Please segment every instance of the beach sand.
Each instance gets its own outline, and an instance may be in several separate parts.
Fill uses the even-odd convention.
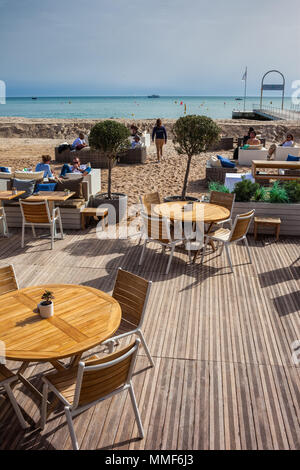
[[[75,130],[85,128],[80,120],[73,121],[69,120],[41,120],[13,118],[0,118],[0,166],[10,166],[14,169],[21,169],[35,166],[41,159],[41,155],[48,154],[54,159],[54,148],[65,140],[71,142],[76,135]],[[164,155],[161,164],[156,164],[156,149],[153,143],[147,151],[147,162],[143,165],[118,165],[113,169],[112,178],[112,191],[128,194],[129,203],[138,202],[138,196],[148,192],[159,191],[162,196],[181,194],[186,166],[187,158],[176,153],[172,142],[169,138],[167,145],[164,148]],[[227,120],[218,122],[221,126],[223,136],[231,136],[235,137],[245,135],[248,127],[252,125],[267,138],[269,144],[273,142],[280,142],[287,130],[291,128],[300,141],[300,126],[295,123],[289,123],[281,121],[275,122],[239,121]],[[189,177],[188,194],[197,196],[208,190],[204,183],[206,162],[210,157],[219,153],[228,158],[232,158],[233,150],[228,151],[209,151],[193,158]],[[141,129],[151,130],[154,120],[146,120],[136,122]],[[107,189],[107,170],[101,170],[102,189],[104,193]],[[165,123],[171,137],[171,126],[174,121],[169,120]],[[54,163],[52,167],[59,174],[61,166]],[[250,171],[250,168],[239,167],[238,171]],[[123,121],[127,126],[133,121]],[[90,128],[92,122],[87,124]]]
[[[167,145],[164,146],[164,153],[162,161],[159,165],[156,161],[156,149],[153,143],[147,151],[147,161],[145,164],[133,165],[118,165],[112,169],[112,190],[116,192],[122,192],[128,195],[130,203],[138,202],[138,195],[150,192],[159,191],[162,196],[177,194],[181,194],[187,160],[185,156],[180,156],[176,153],[172,141],[168,141]],[[0,158],[1,166],[10,166],[13,170],[26,168],[30,167],[34,168],[44,154],[49,154],[54,160],[54,147],[60,143],[60,140],[54,139],[44,139],[0,138]],[[204,184],[206,160],[216,153],[214,152],[208,152],[198,156],[193,157],[189,179],[188,194],[197,196],[201,192],[208,191]],[[102,190],[104,193],[107,189],[107,170],[101,169]],[[61,164],[51,164],[51,167],[59,174]],[[222,151],[223,156],[232,157],[232,151]]]

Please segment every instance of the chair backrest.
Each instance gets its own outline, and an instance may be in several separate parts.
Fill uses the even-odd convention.
[[[42,181],[44,177],[44,171],[32,172],[20,171],[16,170],[15,173],[15,178],[25,180],[31,180]]]
[[[225,207],[227,209],[232,213],[232,211],[235,199],[236,194],[234,193],[224,193],[217,191],[211,191],[210,196],[210,203],[213,204]]]
[[[128,346],[118,351],[103,358],[90,361],[86,364],[83,362],[79,362],[75,394],[73,408],[86,405],[99,400],[109,395],[119,388],[129,383],[131,378],[135,363],[140,340],[137,339]]]
[[[240,239],[246,235],[248,231],[251,221],[254,216],[255,210],[252,210],[246,213],[237,215],[234,222],[229,239],[229,241],[234,241]]]
[[[0,268],[0,295],[2,295],[9,292],[14,291],[19,289],[13,265],[9,265]]]
[[[153,205],[160,204],[161,202],[160,194],[157,192],[153,192],[155,193],[149,193],[142,196],[140,196],[140,201],[141,203],[144,207],[145,212],[150,213],[151,213],[151,206]]]
[[[122,318],[131,323],[136,327],[141,327],[144,319],[144,316],[148,299],[152,282],[144,279],[143,278],[126,271],[119,268],[116,279],[112,296],[119,302],[122,312]]]
[[[20,205],[23,217],[26,223],[39,224],[44,224],[42,223],[50,224],[51,220],[49,209],[47,201],[35,202],[27,202],[20,200]]]
[[[171,224],[169,219],[162,217],[153,216],[143,212],[141,214],[144,230],[144,235],[150,239],[157,240],[161,241],[165,243],[172,241],[171,232]]]

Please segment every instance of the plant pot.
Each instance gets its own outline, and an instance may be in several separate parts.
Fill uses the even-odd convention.
[[[40,302],[38,305],[38,309],[41,317],[44,318],[49,318],[53,316],[54,314],[54,307],[53,302],[48,303]]]
[[[178,196],[180,195],[176,196],[168,196],[164,198],[164,202],[170,202],[179,201],[183,201],[183,200],[182,196]],[[200,199],[195,197],[190,196],[186,196],[184,200],[185,201],[200,202]]]
[[[109,199],[107,193],[101,193],[103,194],[98,194],[93,197],[91,201],[91,207],[104,207],[108,208],[108,224],[111,225],[121,222],[127,215],[127,195],[122,193],[112,193],[112,197],[113,198]]]

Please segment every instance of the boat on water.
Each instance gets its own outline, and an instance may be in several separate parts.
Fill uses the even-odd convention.
[[[243,98],[235,98],[236,101],[243,101]]]
[[[148,98],[160,98],[160,96],[155,94],[151,95],[149,95]]]
[[[37,100],[37,97],[32,97],[32,100]]]

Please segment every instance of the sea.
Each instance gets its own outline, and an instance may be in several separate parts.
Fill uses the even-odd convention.
[[[216,119],[232,119],[232,110],[244,110],[244,102],[242,97],[224,96],[162,96],[158,98],[150,98],[146,96],[62,96],[58,97],[8,97],[5,104],[0,104],[0,117],[48,118],[63,119],[86,119],[109,118],[140,119],[166,118],[175,119],[188,114],[195,114],[204,115]],[[264,98],[264,105],[276,107],[281,107],[281,98],[277,97]],[[260,102],[260,97],[246,97],[246,110],[252,110],[254,105]],[[291,98],[285,98],[285,108],[289,109],[291,105]]]

